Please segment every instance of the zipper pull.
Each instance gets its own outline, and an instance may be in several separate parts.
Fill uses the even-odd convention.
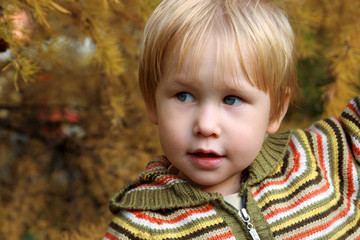
[[[242,219],[245,224],[246,224],[250,234],[253,240],[261,240],[256,230],[253,226],[250,221],[250,217],[245,208],[241,208],[238,212]]]
[[[238,212],[238,213],[245,224],[246,224],[250,234],[253,240],[261,240],[256,230],[253,225],[250,221],[250,216],[247,211],[245,207],[246,207],[246,190],[245,190],[240,203],[240,209]]]

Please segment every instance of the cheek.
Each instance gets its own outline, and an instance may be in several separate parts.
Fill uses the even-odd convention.
[[[241,127],[237,128],[236,130],[232,132],[231,139],[228,139],[228,142],[231,143],[233,151],[234,155],[233,156],[242,160],[242,164],[250,164],[255,158],[258,154],[261,148],[264,141],[266,131],[264,124],[257,123],[261,125],[254,124],[254,120],[251,124],[245,124]]]
[[[163,100],[161,105],[158,109],[158,127],[160,142],[163,148],[164,153],[167,154],[167,149],[170,149],[172,151],[182,148],[185,143],[188,139],[191,132],[191,118],[187,111],[181,111],[172,101],[168,100]]]
[[[165,155],[170,158],[181,151],[185,146],[184,145],[186,137],[186,132],[187,132],[182,125],[181,122],[174,119],[169,119],[164,122],[159,122],[158,128],[159,130],[159,136],[162,149]]]

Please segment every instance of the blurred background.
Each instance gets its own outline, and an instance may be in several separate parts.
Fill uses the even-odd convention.
[[[146,20],[160,1],[154,0],[1,0],[0,5],[0,239],[22,240],[69,239],[102,239],[111,218],[107,203],[109,197],[121,187],[135,178],[145,167],[150,158],[161,153],[157,140],[156,128],[148,121],[137,83],[137,68],[139,39]],[[299,59],[298,70],[300,89],[297,100],[291,108],[283,124],[282,129],[297,127],[305,128],[317,119],[330,116],[338,116],[349,100],[360,92],[360,0],[272,0],[286,10],[296,33]]]

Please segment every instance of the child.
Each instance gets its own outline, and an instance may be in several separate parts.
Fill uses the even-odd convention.
[[[340,118],[333,118],[317,122],[307,130],[294,130],[276,133],[285,114],[291,98],[296,93],[296,59],[293,33],[287,19],[279,9],[262,0],[165,0],[156,9],[146,25],[141,47],[139,77],[141,90],[152,122],[158,125],[159,135],[164,156],[155,158],[133,184],[126,186],[111,199],[110,208],[115,216],[104,239],[351,239],[360,238],[360,202],[358,178],[360,159],[360,101],[354,98]]]

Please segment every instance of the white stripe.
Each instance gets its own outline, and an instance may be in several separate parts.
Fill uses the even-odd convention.
[[[355,207],[353,203],[355,201],[351,201],[350,199],[351,204],[350,208],[345,217],[342,217],[335,222],[329,227],[325,229],[322,231],[315,233],[317,234],[312,235],[312,237],[324,237],[324,235],[326,235],[330,233],[336,229],[338,227],[343,224],[347,222],[349,218],[355,214],[356,214]],[[351,198],[351,199],[355,199],[358,191],[358,187],[355,188],[357,189],[354,193]],[[319,223],[318,225],[321,225],[321,219]],[[354,176],[357,175],[356,173]],[[357,186],[356,184],[355,186]],[[311,238],[313,239],[315,238]],[[340,215],[340,212],[339,213]]]
[[[357,106],[355,99],[352,99],[350,102],[354,107],[356,109],[357,113],[360,113],[360,110]]]
[[[207,211],[204,213],[195,213],[190,216],[189,216],[178,222],[174,223],[162,223],[161,221],[158,223],[151,222],[145,219],[139,218],[138,218],[133,214],[129,212],[125,211],[122,212],[123,215],[135,224],[144,226],[145,227],[152,229],[161,230],[165,230],[178,228],[199,219],[209,217],[217,214],[214,210],[209,210],[211,211]]]
[[[354,145],[358,148],[360,148],[360,143],[358,139],[354,136],[351,136],[352,141]]]
[[[315,128],[311,128],[313,131],[322,136],[322,142],[324,159],[324,163],[326,171],[327,172],[326,177],[329,181],[330,186],[328,190],[329,191],[324,192],[319,195],[315,196],[314,198],[310,199],[307,200],[297,207],[294,208],[288,211],[280,213],[276,215],[269,219],[268,220],[269,223],[273,223],[281,220],[281,219],[286,217],[292,214],[295,214],[301,211],[305,208],[322,200],[330,197],[335,192],[330,173],[331,171],[329,163],[329,155],[327,149],[327,139],[323,133],[319,130]],[[300,145],[297,139],[294,136],[293,140],[297,150],[300,152],[300,164],[304,165],[305,166],[307,161],[306,156],[304,152],[304,150]],[[285,189],[289,184],[286,184],[286,185]]]
[[[355,214],[356,214],[354,203],[358,194],[359,190],[359,185],[358,176],[354,162],[351,163],[351,168],[353,176],[353,182],[354,192],[351,197],[350,199],[350,203],[351,203],[350,209],[345,217],[342,217],[335,222],[328,228],[320,232],[319,232],[315,235],[314,236],[322,237],[327,234],[328,234],[333,231],[338,227],[343,224],[347,222],[350,217]],[[319,134],[320,133],[322,131],[318,130]],[[348,164],[347,159],[343,159],[347,162]],[[346,196],[343,197],[346,199]],[[347,168],[347,164],[345,167]],[[330,180],[332,180],[331,177]]]
[[[258,200],[264,195],[275,190],[282,190],[289,187],[291,185],[292,185],[294,180],[302,175],[306,170],[306,161],[307,161],[305,152],[298,141],[295,136],[292,136],[292,141],[294,142],[296,149],[299,151],[300,155],[299,162],[300,167],[297,172],[294,172],[291,174],[286,182],[280,185],[271,185],[271,187],[262,189],[262,191],[256,195],[255,199],[256,201],[260,201]]]
[[[298,212],[305,208],[322,200],[322,199],[329,198],[329,196],[335,192],[331,176],[330,178],[331,172],[329,161],[330,161],[329,156],[327,149],[327,144],[328,146],[327,139],[324,133],[317,128],[313,127],[314,128],[310,128],[322,136],[322,142],[324,153],[324,159],[325,167],[327,171],[327,178],[330,184],[330,187],[328,191],[317,196],[305,202],[298,207],[291,210],[285,213],[279,214],[269,220],[268,219],[269,223],[273,223],[280,220],[285,217]],[[355,205],[351,204],[350,209],[346,216],[340,219],[335,222],[328,228],[322,231],[311,236],[313,237],[320,237],[328,234],[342,224],[346,223],[351,216],[355,214]],[[352,170],[353,178],[354,192],[351,197],[351,203],[355,200],[359,190],[359,186],[358,175],[353,162],[351,169]]]
[[[174,184],[180,183],[185,181],[180,179],[176,179],[171,181],[170,181],[164,185],[162,186],[152,186],[150,185],[146,187],[139,187],[132,189],[125,193],[128,194],[135,191],[150,190],[163,190],[169,188]]]

